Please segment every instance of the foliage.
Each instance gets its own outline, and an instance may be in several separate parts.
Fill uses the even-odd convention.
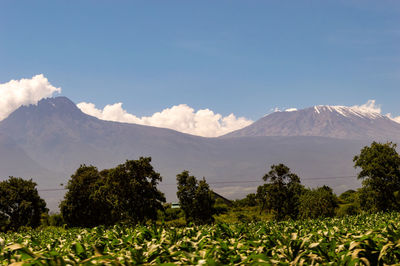
[[[111,216],[118,221],[127,221],[135,224],[144,222],[148,220],[157,220],[157,211],[163,208],[162,204],[165,200],[164,194],[157,189],[157,184],[163,180],[159,173],[155,172],[153,166],[150,164],[151,158],[140,157],[140,160],[128,160],[123,164],[118,165],[117,168],[109,169],[104,184],[100,189],[100,193],[112,207],[111,210]]]
[[[112,223],[113,221],[109,215],[111,208],[102,198],[96,197],[96,193],[98,193],[98,189],[104,184],[104,176],[101,176],[97,168],[92,166],[81,165],[71,177],[66,187],[68,190],[60,206],[61,213],[66,223],[70,226],[87,227],[91,227],[99,225]]]
[[[399,193],[400,189],[400,157],[396,150],[396,145],[391,142],[382,144],[382,143],[373,142],[370,146],[365,146],[361,151],[359,155],[355,156],[353,160],[356,168],[361,168],[358,178],[363,180],[363,189],[361,197],[369,207],[378,211],[397,210],[400,208],[399,202],[396,198],[396,193]]]
[[[300,196],[299,217],[303,219],[306,218],[331,217],[335,216],[335,210],[338,206],[338,200],[336,196],[333,192],[331,188],[327,186],[323,186],[315,189],[308,189]]]
[[[138,226],[134,227],[116,226],[110,228],[98,227],[90,229],[77,229],[50,228],[43,230],[34,230],[17,233],[0,234],[0,264],[7,265],[14,263],[36,265],[133,265],[141,264],[150,265],[169,263],[171,264],[196,265],[328,265],[392,265],[400,262],[400,254],[398,246],[400,239],[400,213],[379,213],[377,214],[365,214],[340,218],[330,218],[302,221],[295,221],[229,224],[221,224],[172,228],[149,226]]]
[[[36,227],[40,225],[42,214],[48,212],[45,201],[40,197],[36,188],[36,184],[31,180],[25,180],[21,178],[11,177],[7,180],[0,182],[0,230],[4,231],[9,230],[18,230],[21,226]]]
[[[273,218],[271,214],[264,211],[260,211],[261,206],[232,206],[234,207],[229,207],[226,213],[221,213],[214,216],[216,223],[227,223],[231,224],[242,223],[252,223],[262,221],[268,221]]]
[[[179,208],[167,208],[164,213],[165,221],[169,221],[178,219],[182,217],[184,217],[184,215],[183,211]]]
[[[163,210],[158,210],[157,221],[156,225],[163,226],[182,227],[186,226],[186,223],[183,210],[180,208],[172,208],[170,203],[167,203],[163,205]]]
[[[188,171],[183,171],[182,173],[177,175],[177,179],[178,187],[177,196],[179,200],[181,208],[184,211],[186,220],[188,222],[193,222],[196,224],[202,224],[211,223],[213,220],[213,214],[215,213],[214,206],[215,201],[211,191],[205,179],[198,181],[195,176],[190,176]]]
[[[96,167],[83,165],[72,175],[67,186],[68,191],[60,205],[61,212],[66,223],[70,226],[87,227],[91,227],[99,225],[110,225],[119,222],[140,223],[157,218],[157,210],[162,209],[162,203],[166,201],[164,195],[157,189],[157,185],[162,179],[159,173],[155,172],[151,164],[151,157],[145,158],[142,157],[138,160],[128,160],[123,164],[111,169],[107,169],[99,172]]]
[[[270,171],[263,176],[263,180],[270,183],[265,184],[262,186],[258,187],[257,193],[257,197],[263,202],[263,206],[274,212],[276,219],[280,220],[290,218],[297,218],[299,210],[299,198],[304,189],[300,182],[300,178],[296,174],[292,173],[288,167],[282,163],[278,165],[272,165]]]
[[[339,207],[336,212],[336,216],[338,217],[342,217],[346,216],[359,214],[361,211],[361,210],[358,204],[352,203],[349,203],[345,204],[339,205]]]
[[[229,207],[225,202],[225,201],[220,198],[217,198],[215,201],[213,208],[214,208],[214,214],[218,215],[219,214],[223,214],[228,212]]]
[[[256,206],[260,204],[256,194],[255,193],[251,193],[247,195],[246,196],[246,197],[242,199],[236,200],[234,203],[234,205],[239,206]]]
[[[46,214],[42,214],[41,219],[41,227],[53,226],[58,227],[62,226],[66,223],[65,222],[61,214],[59,213],[54,213],[50,214],[44,213]]]
[[[337,217],[342,217],[348,215],[355,215],[363,211],[371,211],[367,209],[367,206],[363,206],[360,199],[360,190],[363,190],[361,189],[357,190],[359,191],[352,190],[348,190],[343,193],[338,197],[339,203],[339,207],[336,212]]]
[[[353,190],[350,189],[342,193],[338,198],[341,203],[351,203],[355,201],[357,197],[357,191]]]

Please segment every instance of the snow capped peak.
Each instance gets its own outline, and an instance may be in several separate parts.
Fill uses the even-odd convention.
[[[392,116],[392,113],[383,114],[380,105],[376,104],[375,100],[368,100],[365,104],[359,105],[350,106],[334,105],[317,105],[312,107],[299,110],[296,108],[287,108],[282,111],[278,108],[273,109],[274,113],[286,113],[293,112],[291,113],[304,112],[313,112],[318,115],[321,114],[326,114],[330,113],[334,115],[353,119],[353,118],[372,119],[388,119],[399,124],[400,124],[400,116]],[[264,117],[271,115],[271,113],[264,115]]]
[[[383,114],[379,105],[376,105],[374,100],[371,100],[362,105],[347,106],[337,105],[319,105],[298,110],[291,108],[269,114],[250,125],[242,129],[228,134],[229,137],[277,136],[310,136],[329,137],[342,139],[395,140],[400,138],[400,117],[393,117],[389,114]]]
[[[314,106],[314,112],[318,113],[319,114],[323,112],[328,112],[337,113],[345,117],[350,117],[355,116],[363,118],[373,119],[385,117],[380,113],[380,108],[371,108],[371,106],[369,106],[369,108],[364,105],[360,106],[354,106],[350,107],[344,106],[337,106],[321,105],[317,105],[319,106]]]

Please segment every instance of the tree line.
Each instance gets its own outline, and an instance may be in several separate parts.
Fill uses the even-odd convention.
[[[153,169],[150,157],[141,157],[137,160],[129,160],[113,168],[100,171],[94,166],[81,165],[70,178],[66,187],[67,191],[60,205],[60,215],[53,216],[53,223],[62,223],[72,227],[91,227],[101,225],[112,225],[117,223],[132,224],[141,224],[155,221],[161,217],[166,220],[176,219],[181,213],[186,223],[204,224],[214,222],[215,214],[227,212],[227,207],[217,199],[204,178],[200,180],[185,170],[177,175],[177,195],[181,208],[173,211],[167,203],[164,194],[156,187],[162,180],[162,176]],[[396,150],[396,144],[391,142],[385,143],[374,142],[369,146],[365,146],[353,160],[355,168],[360,169],[357,178],[362,179],[362,187],[356,191],[351,189],[337,197],[330,187],[326,186],[310,189],[301,184],[301,179],[284,164],[272,165],[269,172],[261,178],[266,182],[257,188],[257,192],[247,195],[244,199],[235,201],[233,206],[249,207],[256,206],[262,212],[266,212],[275,220],[294,219],[302,219],[354,214],[364,211],[374,212],[383,211],[400,211],[400,157]],[[35,183],[31,180],[25,180],[21,178],[12,177],[0,183],[0,231],[17,230],[25,225],[33,228],[49,222],[48,210],[44,200],[40,198]]]

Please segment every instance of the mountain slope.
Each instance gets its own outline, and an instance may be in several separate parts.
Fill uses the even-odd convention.
[[[192,136],[167,129],[131,124],[104,121],[82,113],[71,100],[65,97],[58,97],[39,101],[38,106],[34,105],[21,107],[0,123],[0,132],[4,132],[10,136],[25,150],[28,155],[36,160],[49,162],[46,167],[59,171],[64,170],[71,171],[71,164],[75,167],[91,158],[89,162],[109,162],[109,157],[116,156],[126,153],[135,153],[135,149],[140,151],[143,146],[148,147],[158,146],[167,149],[177,149],[169,144],[182,145],[187,142],[192,143],[194,139],[200,141],[204,138]],[[70,156],[73,152],[74,156]]]
[[[24,173],[26,178],[32,177],[38,184],[40,189],[52,187],[68,181],[70,175],[82,164],[92,164],[101,169],[113,167],[129,159],[136,159],[141,156],[151,156],[154,167],[164,178],[159,187],[166,195],[168,201],[176,201],[176,175],[184,170],[188,170],[199,178],[205,176],[213,189],[225,196],[234,199],[255,191],[257,186],[262,183],[261,177],[272,164],[285,163],[303,179],[303,183],[308,186],[329,185],[338,193],[359,186],[359,182],[355,177],[352,159],[368,141],[339,139],[320,137],[287,136],[271,137],[205,138],[181,133],[167,129],[131,124],[103,121],[83,113],[68,99],[64,97],[41,100],[38,104],[19,108],[6,119],[0,122],[0,134],[8,137],[10,146],[0,146],[0,159],[14,149],[20,150],[25,156],[13,156],[13,163],[8,172],[22,171],[31,162],[39,168],[28,167]],[[58,203],[63,197],[64,191],[42,192],[52,211],[57,208]]]
[[[346,139],[390,140],[400,140],[400,124],[381,114],[365,110],[361,108],[340,106],[317,106],[300,110],[292,111],[275,112],[260,119],[251,125],[242,129],[226,134],[221,138],[252,136],[316,136]]]
[[[33,173],[37,173],[31,178],[37,177],[39,178],[44,175],[48,176],[51,172],[44,168],[28,156],[20,146],[10,137],[4,134],[0,133],[0,178],[3,179],[9,176],[21,177],[20,176],[26,177]]]

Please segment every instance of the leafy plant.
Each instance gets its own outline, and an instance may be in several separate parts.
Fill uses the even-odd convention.
[[[88,229],[73,228],[69,229],[50,227],[40,230],[29,230],[21,232],[0,233],[0,266],[15,263],[34,265],[82,265],[105,264],[115,265],[154,264],[171,264],[194,265],[200,264],[221,265],[227,264],[240,265],[256,264],[275,265],[390,265],[398,263],[400,259],[400,213],[362,214],[340,218],[327,218],[293,221],[225,224],[190,226],[180,228],[161,226],[141,226],[131,227],[120,225],[107,228],[102,226]]]

